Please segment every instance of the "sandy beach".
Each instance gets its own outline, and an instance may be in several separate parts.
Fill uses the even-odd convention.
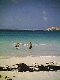
[[[59,77],[60,73],[60,72],[19,72],[19,73],[15,71],[16,72],[11,72],[5,71],[7,72],[0,72],[1,76],[0,80],[52,80],[50,79],[55,80],[60,80],[60,75]],[[8,76],[7,77],[7,78],[4,77]]]
[[[60,56],[34,56],[30,55],[32,56],[22,57],[4,57],[0,56],[0,65],[7,65],[11,66],[18,63],[24,63],[28,65],[34,65],[32,64],[36,63],[40,65],[41,64],[45,65],[47,63],[53,62],[57,65],[60,65]]]
[[[50,76],[52,80],[55,80],[56,77],[56,80],[60,79],[59,74],[60,76],[60,71],[54,72],[56,71],[50,72],[45,71],[35,72],[25,72],[11,71],[0,71],[0,80],[38,80],[36,79],[41,80],[39,79],[44,80],[48,80],[49,79],[50,80]],[[5,67],[7,65],[11,67],[13,67],[13,65],[21,63],[24,63],[31,66],[32,64],[33,66],[36,62],[38,65],[44,64],[42,65],[46,65],[46,63],[49,63],[50,65],[50,62],[55,62],[53,63],[60,66],[60,56],[38,56],[40,57],[36,56],[34,56],[30,55],[32,56],[22,57],[4,57],[0,56],[0,66],[4,66]],[[16,66],[15,65],[15,67],[16,67]],[[44,76],[44,77],[43,78],[43,76]]]

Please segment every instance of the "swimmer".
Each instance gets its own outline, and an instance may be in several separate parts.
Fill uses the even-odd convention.
[[[32,47],[32,43],[30,41],[29,45],[29,49],[33,48]]]
[[[19,45],[21,44],[18,43],[15,45],[16,49],[19,49]]]

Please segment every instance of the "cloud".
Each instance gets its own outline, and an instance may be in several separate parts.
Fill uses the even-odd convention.
[[[44,9],[42,12],[43,16],[43,20],[46,21],[47,21],[47,13]]]
[[[43,20],[46,21],[47,21],[47,17],[45,16],[43,16]]]
[[[44,9],[42,13],[45,15],[46,13],[46,11]]]

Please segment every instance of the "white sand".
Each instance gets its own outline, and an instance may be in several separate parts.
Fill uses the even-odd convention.
[[[0,57],[0,66],[3,65],[1,66],[6,65],[7,65],[11,66],[16,64],[19,63],[24,63],[28,65],[34,65],[32,64],[36,63],[40,65],[41,64],[45,65],[47,63],[53,62],[57,65],[60,65],[60,56],[55,57],[57,56],[40,56],[38,57],[34,56],[36,57],[30,56],[26,56],[28,57]]]
[[[51,72],[53,71],[49,72],[44,71],[36,72],[25,72],[11,71],[0,71],[0,75],[2,76],[0,79],[1,80],[8,80],[6,79],[11,78],[13,80],[60,80],[60,71],[56,72],[55,71]],[[9,65],[10,66],[14,65],[18,63],[22,63],[22,62],[27,64],[28,65],[33,65],[34,63],[38,63],[40,65],[41,64],[45,65],[45,63],[49,62],[47,63],[53,62],[57,65],[60,65],[60,56],[55,57],[57,56],[43,56],[35,57],[31,56],[23,57],[4,57],[0,56],[0,66],[4,66]],[[5,79],[5,77],[6,76],[9,78]],[[16,77],[13,77],[14,76]]]
[[[0,79],[1,80],[6,80],[10,78],[13,80],[60,80],[60,72],[53,72],[55,71],[51,72],[44,72],[46,71],[42,72],[44,71],[38,72],[19,72],[13,71],[15,72],[9,71],[11,72],[5,71],[7,72],[0,72],[0,73],[2,76]],[[6,76],[9,78],[5,79],[5,77]],[[14,76],[16,77],[13,77]]]

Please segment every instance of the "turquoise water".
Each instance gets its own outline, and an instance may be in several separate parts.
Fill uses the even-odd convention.
[[[58,31],[49,32],[47,31],[14,31],[4,30],[0,30],[0,56],[4,56],[2,55],[7,56],[26,56],[30,55],[39,56],[60,56],[60,32]],[[32,42],[32,46],[33,46],[31,50],[30,51],[28,47],[30,46],[28,46],[30,41]],[[18,43],[19,41],[20,45],[20,46],[18,50],[15,48],[16,43]]]

